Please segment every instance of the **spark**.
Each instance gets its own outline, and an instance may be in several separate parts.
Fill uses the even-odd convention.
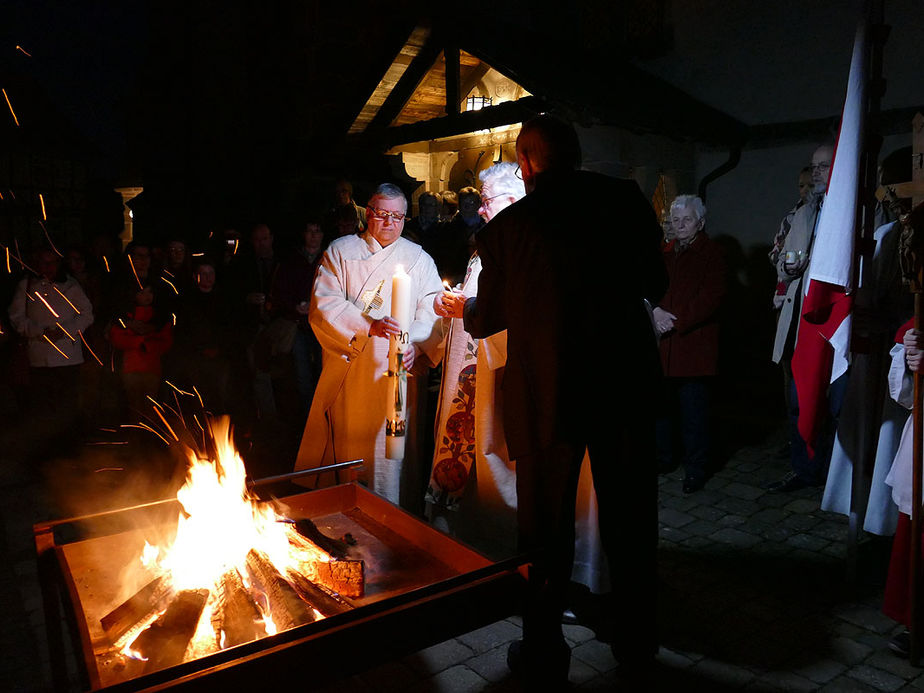
[[[78,330],[78,334],[81,338],[82,342],[89,352],[102,368],[103,364],[102,361],[98,357],[89,345],[84,336],[82,332]]]
[[[10,189],[8,190],[10,195],[13,199],[14,200],[16,199],[15,195],[12,189]]]
[[[37,289],[34,293],[36,297],[38,297],[45,305],[51,313],[55,318],[60,318],[60,316],[42,296]]]
[[[132,258],[129,253],[127,256],[132,272],[137,283],[139,287],[139,289],[143,290],[143,286],[138,276],[134,266]]]
[[[28,57],[32,57],[33,56],[20,45],[15,45],[15,49],[19,51]]]
[[[94,470],[95,473],[111,471],[124,471],[124,467],[105,467]],[[115,441],[114,444],[120,444],[122,441]],[[114,443],[109,443],[112,444]]]
[[[195,396],[194,394],[183,390],[173,384],[168,380],[163,381],[170,387],[174,390],[180,394],[191,397]]]
[[[198,397],[199,401],[201,407],[204,408],[204,404],[202,398],[200,394],[195,386],[193,386],[193,390],[196,396]]]
[[[17,127],[21,127],[8,95],[5,89],[0,88],[3,94],[9,109],[12,115],[14,122]]]
[[[127,329],[127,327],[125,323],[122,319],[123,318],[118,318],[118,321],[123,329]]]
[[[172,323],[175,328],[177,320],[175,313],[172,313]]]
[[[141,422],[137,424],[121,424],[120,426],[123,428],[138,428],[149,431],[154,434],[162,440],[165,444],[169,446],[170,442],[162,435],[157,431],[151,427]]]
[[[76,339],[59,323],[61,322],[56,322],[57,327],[73,342],[76,342]]]
[[[54,285],[54,290],[67,302],[77,315],[81,314],[74,304]]]
[[[110,268],[107,257],[104,254],[102,257],[105,266],[105,270],[108,274],[110,272]]]
[[[38,223],[42,228],[46,238],[51,248],[58,256],[63,258],[63,254],[56,248],[43,222],[39,221]],[[43,204],[43,216],[44,214],[44,202]]]
[[[160,409],[155,407],[154,411],[161,420],[166,427],[170,434],[171,434],[175,441],[179,441],[178,437],[160,411]]]
[[[5,252],[5,257],[6,269],[8,274],[12,274],[10,262],[10,255],[9,248],[5,246],[4,248]]]
[[[44,339],[57,351],[69,361],[69,357],[58,347],[54,343],[47,335],[43,335]]]
[[[167,279],[165,277],[161,277],[161,280],[165,282],[172,288],[176,295],[180,295],[175,285]]]
[[[234,248],[233,255],[236,255],[238,251],[239,243],[239,239],[235,239],[234,244]]]
[[[38,195],[41,207],[43,221],[47,221],[47,216],[45,204],[43,194],[39,193]],[[46,235],[47,237],[47,230]]]

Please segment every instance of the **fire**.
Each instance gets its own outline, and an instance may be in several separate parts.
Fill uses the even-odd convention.
[[[188,461],[186,481],[175,496],[182,507],[173,542],[163,547],[146,542],[139,560],[157,578],[146,589],[159,593],[157,610],[112,644],[126,658],[142,660],[152,657],[151,643],[157,641],[156,630],[161,622],[175,624],[183,608],[192,613],[185,658],[193,658],[324,617],[292,580],[323,581],[324,565],[335,565],[336,559],[300,534],[292,520],[278,516],[271,504],[262,502],[248,490],[245,463],[233,445],[231,424],[226,416],[214,420],[206,415],[204,419],[210,445],[186,449]],[[156,405],[154,410],[170,433],[174,433]],[[158,432],[142,423],[137,426]]]

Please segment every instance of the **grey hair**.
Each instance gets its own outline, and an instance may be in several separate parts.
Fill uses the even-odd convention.
[[[525,196],[526,192],[523,180],[516,176],[517,164],[510,162],[503,162],[494,165],[480,172],[479,177],[483,187],[490,186],[493,195],[509,195],[518,200]]]
[[[700,197],[693,195],[679,195],[672,201],[670,210],[673,215],[675,208],[690,208],[696,216],[697,220],[701,220],[705,218],[706,214],[706,207]]]
[[[372,200],[377,197],[381,197],[387,199],[402,199],[407,209],[407,197],[401,188],[396,185],[389,183],[381,183],[375,190],[368,203],[371,204]]]

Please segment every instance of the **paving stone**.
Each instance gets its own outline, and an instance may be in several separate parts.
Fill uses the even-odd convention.
[[[576,657],[591,667],[598,672],[606,672],[616,667],[617,663],[608,644],[600,642],[596,640],[592,640],[581,644],[572,649],[572,658]]]
[[[752,501],[767,492],[766,491],[753,485],[742,483],[736,481],[728,483],[721,491],[729,496],[743,500]]]
[[[891,632],[895,627],[895,622],[883,614],[879,608],[873,608],[862,605],[845,605],[834,608],[833,613],[837,616],[860,627],[882,634]]]
[[[749,515],[754,510],[753,503],[750,501],[728,496],[718,500],[714,505],[718,508],[732,514]]]
[[[727,513],[719,509],[706,505],[691,508],[688,513],[697,518],[712,522],[718,522],[723,517],[727,515]]]
[[[405,660],[401,660],[386,663],[362,673],[356,678],[372,690],[380,690],[384,693],[398,692],[407,690],[421,678],[418,672],[414,671]]]
[[[843,675],[830,682],[820,689],[818,693],[879,693],[878,689],[851,677]]]
[[[879,691],[889,692],[896,691],[904,685],[905,681],[901,678],[883,670],[871,666],[863,665],[859,665],[848,670],[847,675],[850,677],[867,684]]]
[[[503,645],[487,652],[484,652],[465,661],[465,665],[477,673],[486,680],[495,683],[504,680],[512,675],[506,663],[508,645]]]
[[[473,693],[484,691],[488,682],[475,672],[463,665],[456,665],[420,682],[408,690],[418,693]]]
[[[839,636],[834,638],[830,641],[831,653],[836,660],[851,666],[861,662],[872,653],[872,649],[866,645],[855,641],[847,637]]]
[[[918,677],[922,676],[922,669],[911,664],[908,659],[897,656],[889,650],[883,649],[876,652],[864,661],[864,664],[889,672],[901,678],[906,681],[910,681]]]
[[[796,549],[803,549],[814,552],[820,551],[830,543],[826,540],[806,533],[797,533],[786,539],[786,543]]]
[[[713,659],[706,658],[697,663],[691,670],[705,679],[727,686],[742,687],[754,680],[755,676],[754,672],[742,667],[729,663]]]
[[[664,508],[659,511],[658,519],[661,524],[674,528],[679,528],[695,520],[693,515],[679,511],[673,508]]]
[[[808,513],[818,510],[819,504],[817,499],[809,498],[797,498],[782,506],[789,512],[802,517],[809,517]],[[813,524],[817,524],[816,520]],[[790,493],[790,498],[792,497]]]
[[[818,683],[791,672],[782,671],[765,673],[748,684],[743,690],[763,693],[782,692],[791,692],[806,693],[818,690]]]
[[[570,625],[564,625],[562,629],[566,640],[572,645],[581,643],[596,637],[594,631],[591,629],[581,625]]]
[[[448,640],[417,652],[405,658],[406,663],[415,671],[423,675],[430,675],[461,663],[473,655],[473,651],[468,647],[457,640]]]
[[[811,680],[817,684],[825,684],[846,671],[847,666],[840,662],[834,660],[822,658],[808,663],[794,669],[794,673]]]
[[[719,524],[726,527],[733,526],[738,526],[746,524],[748,522],[748,518],[742,515],[728,514],[719,520]]]
[[[522,637],[522,629],[504,620],[497,622],[460,636],[458,640],[468,647],[476,654],[486,652],[502,644],[510,642]]]
[[[745,548],[752,546],[760,542],[761,538],[752,534],[733,528],[723,528],[711,534],[711,538],[716,541],[732,545],[736,547]]]

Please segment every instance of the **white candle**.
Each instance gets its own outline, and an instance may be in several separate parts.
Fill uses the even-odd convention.
[[[390,460],[402,460],[404,456],[404,435],[406,423],[406,379],[403,364],[399,365],[399,355],[404,353],[408,344],[412,305],[411,295],[412,281],[402,266],[397,265],[392,279],[391,316],[398,324],[402,334],[391,337],[389,348],[389,372],[391,376],[392,384],[387,411],[386,434],[386,457]]]
[[[391,311],[391,316],[398,324],[402,332],[397,345],[398,352],[403,353],[406,347],[411,320],[411,288],[412,280],[401,265],[397,265],[392,280]]]

